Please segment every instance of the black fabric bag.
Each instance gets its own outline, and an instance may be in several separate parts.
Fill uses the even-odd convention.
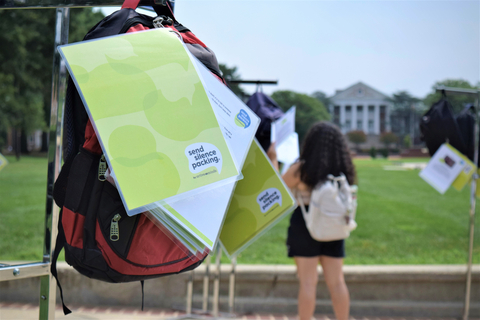
[[[473,105],[469,104],[457,115],[456,120],[463,140],[465,144],[466,150],[465,155],[472,161],[474,161],[474,150],[475,140],[474,142],[475,114],[474,116],[475,109]]]
[[[463,154],[467,155],[467,147],[463,138],[462,133],[456,120],[453,114],[451,105],[444,94],[441,99],[432,105],[430,109],[424,114],[420,121],[421,139],[425,142],[431,157],[443,143],[447,142]]]
[[[270,146],[271,142],[271,123],[276,120],[280,118],[284,113],[277,103],[273,99],[267,95],[261,92],[255,92],[249,99],[246,103],[248,107],[260,117],[261,121],[255,136],[264,150],[267,151]]]

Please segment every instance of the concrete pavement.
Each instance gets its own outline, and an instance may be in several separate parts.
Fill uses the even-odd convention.
[[[168,310],[154,309],[142,311],[138,309],[113,307],[110,308],[106,307],[75,307],[71,308],[73,312],[67,316],[64,315],[61,308],[57,307],[55,315],[55,319],[79,320],[162,320],[199,319],[230,319],[253,320],[296,320],[296,315],[292,314],[252,314],[244,315],[240,314],[234,315],[222,315],[218,318],[214,318],[210,316],[202,316],[198,314],[188,316],[183,312]],[[39,311],[38,305],[30,304],[8,303],[0,303],[0,320],[37,320]],[[350,320],[458,320],[458,318],[400,317],[351,317]],[[313,320],[335,320],[333,315],[316,314]],[[470,318],[470,320],[480,320],[475,318]]]

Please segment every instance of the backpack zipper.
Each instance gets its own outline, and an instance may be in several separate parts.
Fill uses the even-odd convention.
[[[102,153],[102,155],[99,162],[98,173],[98,179],[103,182],[104,181],[106,180],[105,174],[107,170],[107,165],[106,160],[104,155]]]
[[[162,28],[165,24],[169,25],[173,25],[173,20],[169,17],[163,16],[159,16],[152,20],[141,16],[139,17],[134,17],[126,20],[126,21],[119,33],[124,33],[128,31],[133,25],[137,24],[141,24],[150,28]]]
[[[119,239],[119,226],[118,222],[121,218],[121,215],[117,213],[112,219],[111,221],[110,230],[110,240],[113,241],[118,241]]]

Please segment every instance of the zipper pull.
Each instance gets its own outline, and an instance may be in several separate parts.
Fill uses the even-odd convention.
[[[121,215],[117,213],[113,218],[111,222],[110,231],[110,240],[113,241],[118,241],[119,239],[119,229],[118,222],[121,218]]]
[[[102,155],[100,161],[99,160],[98,175],[98,179],[103,182],[104,181],[106,180],[105,174],[107,170],[107,165],[106,160],[104,155]]]
[[[153,24],[155,28],[166,28],[163,25],[164,18],[162,16],[158,16],[153,20]]]

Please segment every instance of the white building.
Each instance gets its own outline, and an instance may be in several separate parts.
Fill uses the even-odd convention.
[[[357,130],[361,130],[365,132],[369,138],[367,144],[377,144],[379,135],[384,132],[391,131],[390,124],[390,114],[393,104],[386,100],[388,96],[369,86],[361,82],[359,82],[343,90],[338,90],[334,96],[330,97],[331,105],[329,106],[332,117],[332,121],[339,126],[344,134],[350,131]]]

